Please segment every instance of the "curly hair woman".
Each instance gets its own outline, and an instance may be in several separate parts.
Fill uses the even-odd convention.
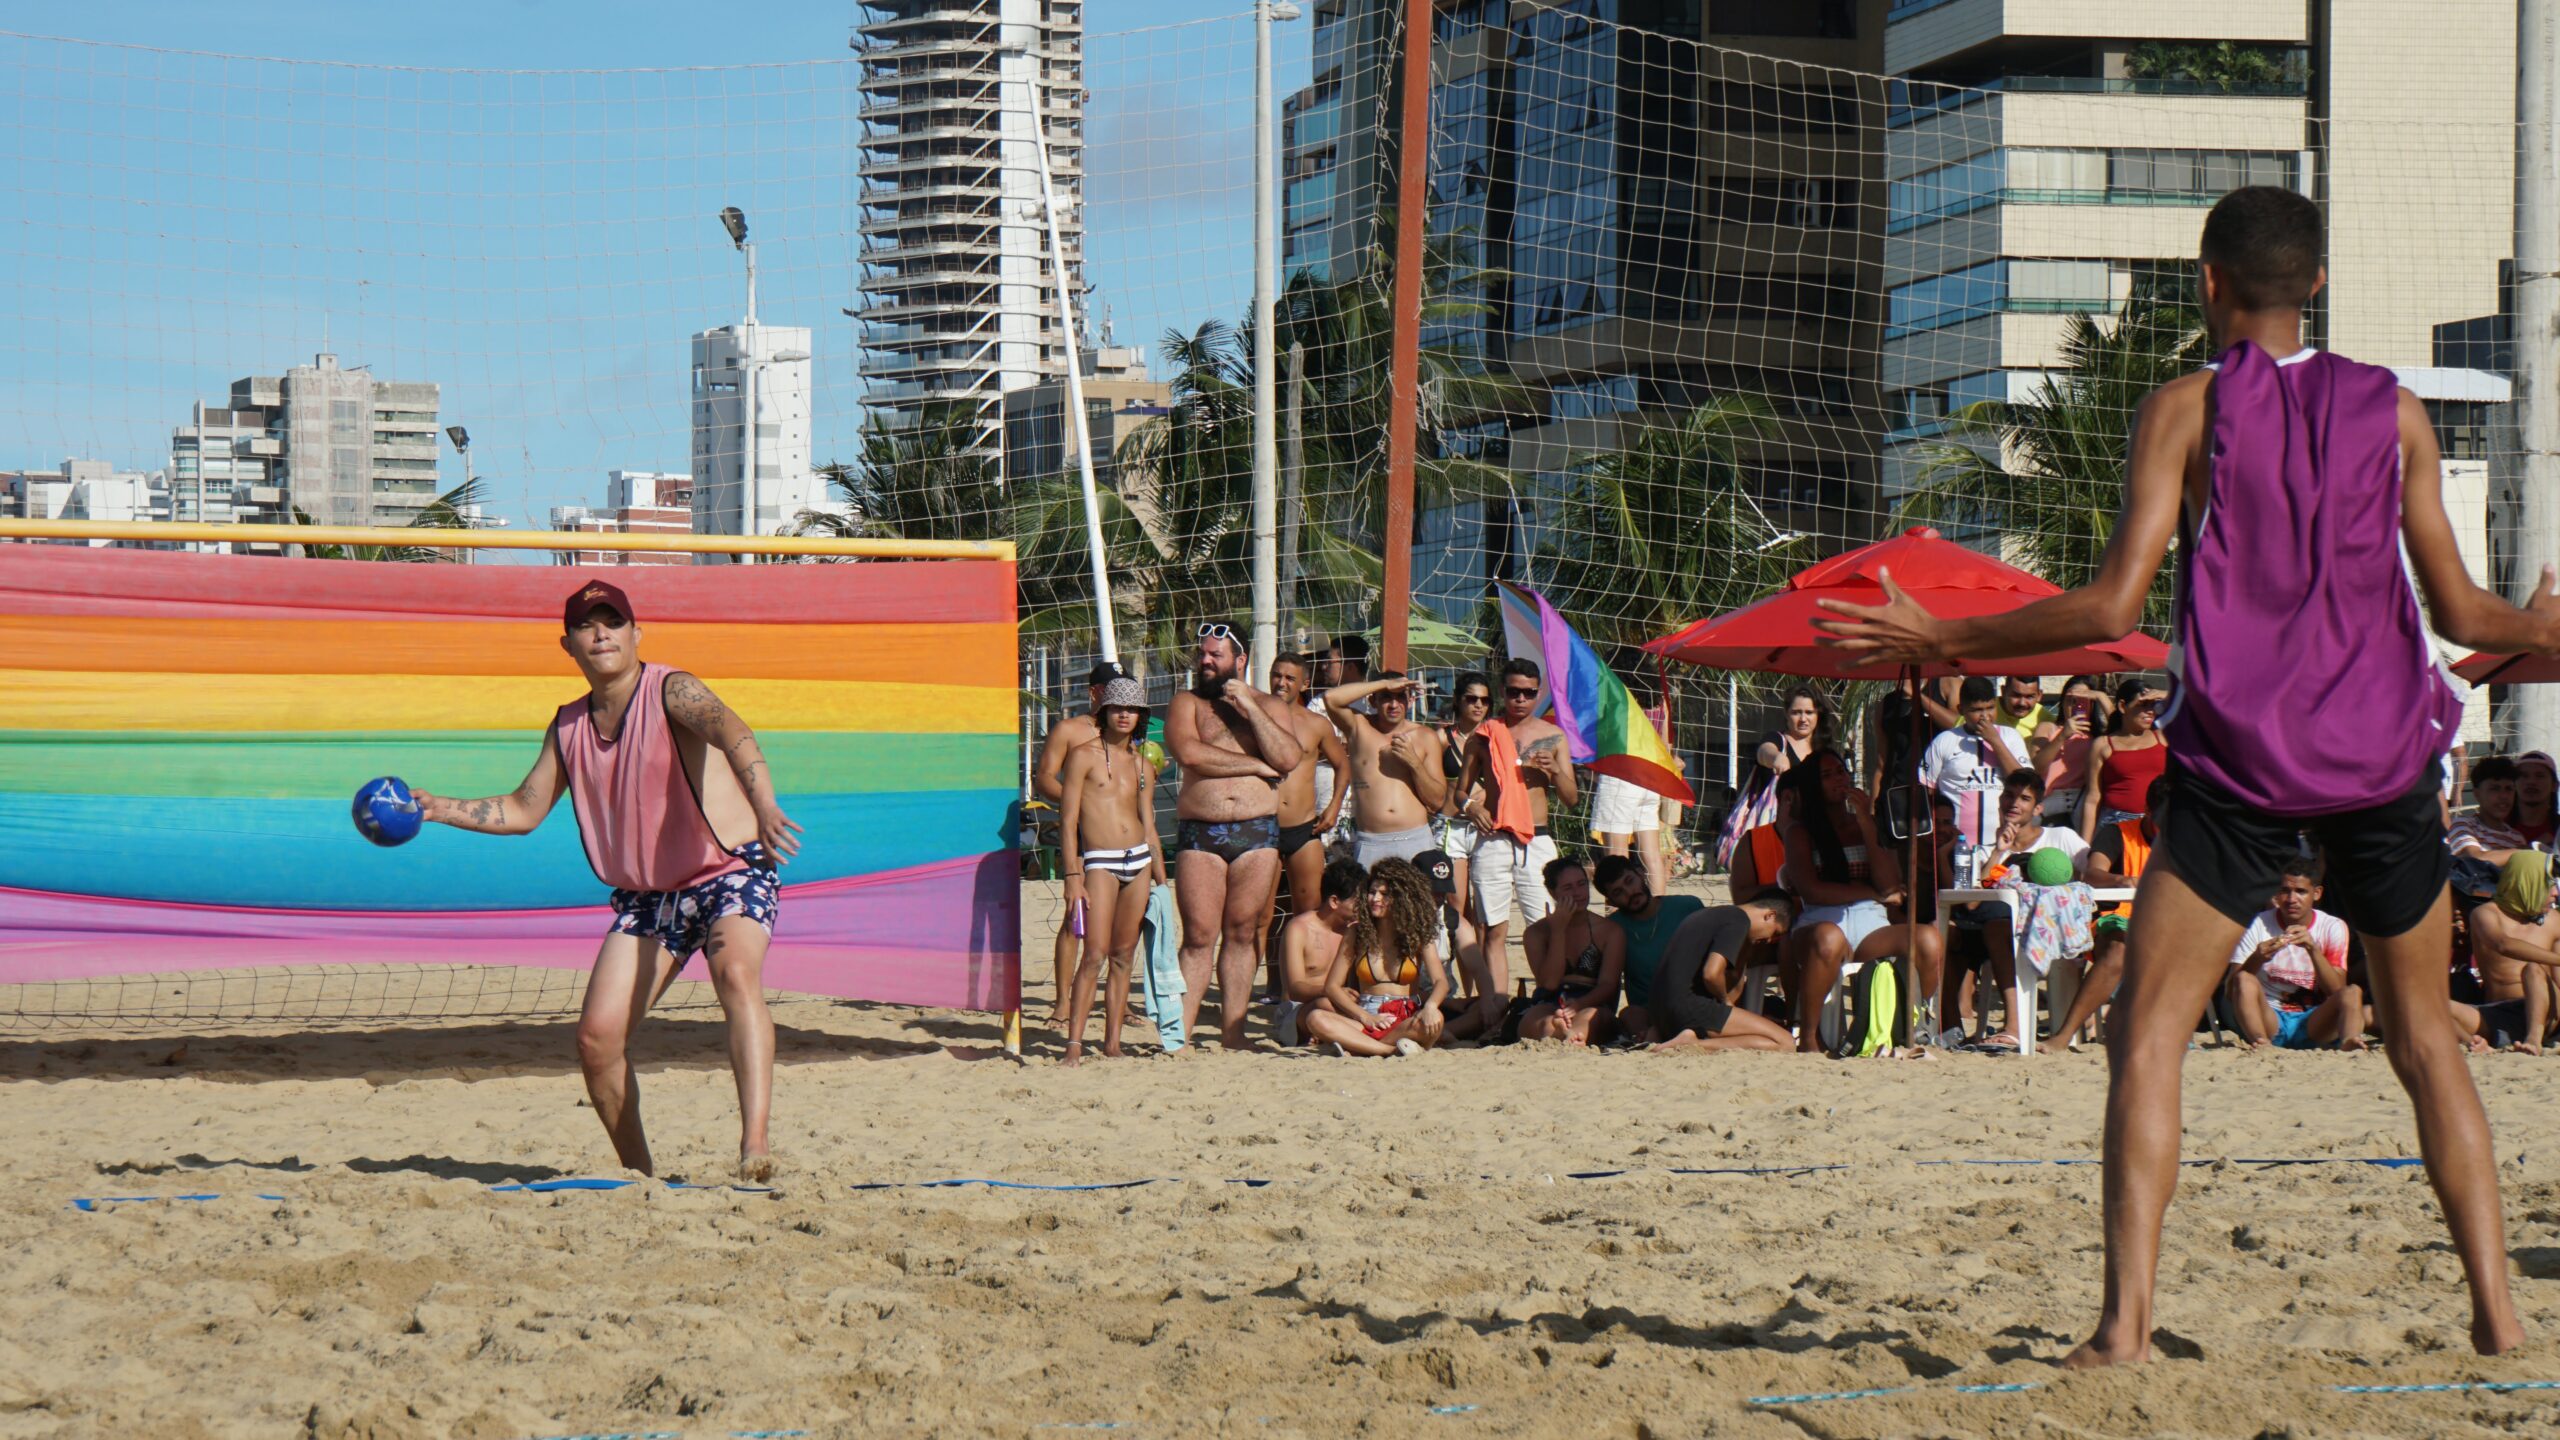
[[[1370,872],[1363,903],[1347,929],[1327,978],[1325,1003],[1301,1017],[1301,1028],[1316,1041],[1333,1045],[1346,1054],[1373,1056],[1416,1053],[1438,1044],[1443,1032],[1442,1007],[1450,995],[1449,979],[1437,947],[1438,905],[1422,872],[1405,859],[1381,860]]]

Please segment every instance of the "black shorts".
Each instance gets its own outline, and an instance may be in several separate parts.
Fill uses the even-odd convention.
[[[2173,786],[2159,855],[2201,898],[2234,923],[2244,926],[2267,907],[2278,886],[2282,861],[2301,853],[2304,837],[2326,857],[2323,907],[2340,914],[2357,933],[2388,939],[2412,930],[2446,892],[2450,866],[2441,808],[2439,767],[2432,761],[2399,797],[2359,810],[2304,820],[2272,818],[2182,767],[2173,753],[2167,768]]]

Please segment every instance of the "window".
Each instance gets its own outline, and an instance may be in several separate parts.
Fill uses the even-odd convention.
[[[1887,338],[1960,323],[1991,312],[1998,304],[2003,293],[2006,262],[1994,260],[1896,287],[1888,292]]]
[[[2104,261],[2009,260],[2008,304],[2011,309],[2042,311],[2095,311],[2108,309],[2111,301],[2111,267]]]
[[[1710,10],[1710,26],[1718,36],[1747,36],[1854,39],[1857,32],[1854,0],[1713,0]]]
[[[1727,176],[1709,180],[1702,209],[1714,223],[1733,225],[1772,225],[1809,229],[1847,228],[1856,225],[1856,182],[1847,180]]]
[[[1855,88],[1753,81],[1710,81],[1704,104],[1704,122],[1711,129],[1737,133],[1799,135],[1836,132],[1859,124],[1859,98]]]

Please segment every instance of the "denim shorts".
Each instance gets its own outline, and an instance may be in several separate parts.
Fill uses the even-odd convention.
[[[1840,928],[1853,955],[1866,938],[1891,923],[1884,905],[1880,901],[1866,900],[1846,905],[1808,906],[1802,911],[1792,928],[1800,932],[1826,922]]]
[[[732,852],[749,866],[679,890],[655,892],[614,889],[610,902],[615,916],[608,933],[631,934],[660,944],[681,963],[704,946],[716,921],[740,915],[771,933],[778,915],[778,884],[776,872],[760,842],[750,842]]]

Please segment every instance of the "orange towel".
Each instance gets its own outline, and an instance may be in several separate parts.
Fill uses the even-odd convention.
[[[1495,802],[1493,809],[1496,832],[1511,836],[1524,846],[1534,838],[1535,826],[1526,786],[1519,778],[1519,760],[1515,741],[1507,724],[1497,719],[1489,719],[1478,730],[1485,738],[1488,756],[1488,781],[1494,786]]]

